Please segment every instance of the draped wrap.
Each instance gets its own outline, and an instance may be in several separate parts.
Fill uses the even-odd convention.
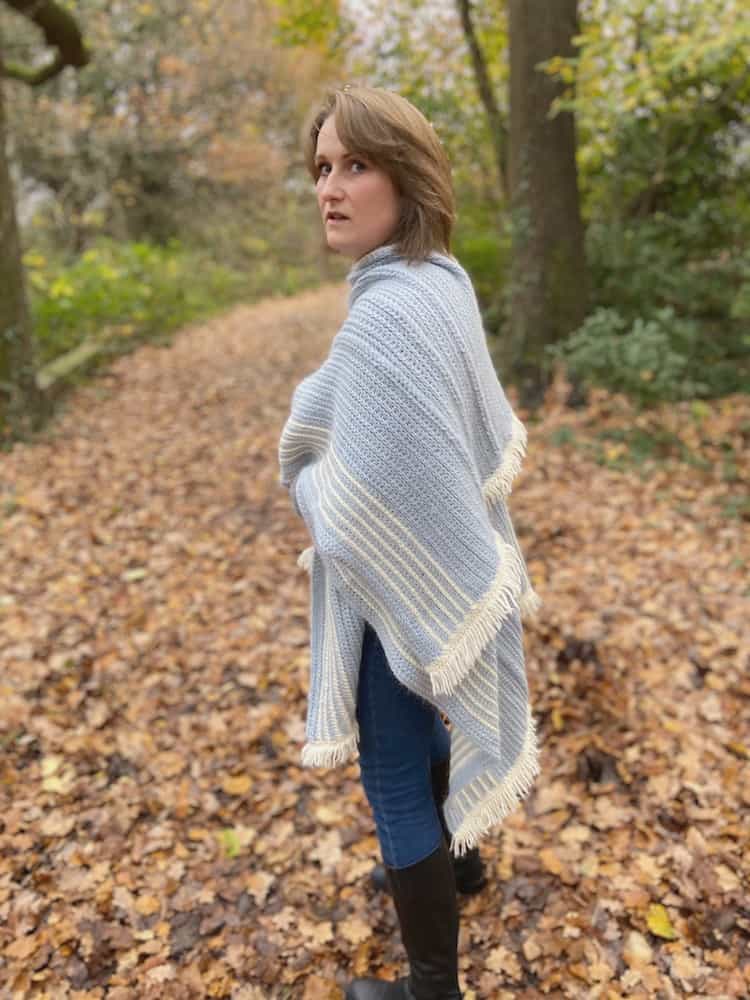
[[[444,810],[456,855],[472,846],[525,796],[538,772],[538,751],[524,664],[522,618],[537,612],[541,602],[531,585],[506,502],[526,450],[526,430],[509,403],[492,364],[474,290],[466,272],[452,255],[433,253],[426,261],[409,264],[389,244],[367,254],[349,270],[349,312],[321,366],[297,385],[279,443],[280,478],[314,543],[298,559],[310,574],[311,656],[304,765],[333,766],[356,757],[358,737],[356,714],[357,683],[365,622],[375,629],[397,680],[449,716],[452,729],[450,788]]]

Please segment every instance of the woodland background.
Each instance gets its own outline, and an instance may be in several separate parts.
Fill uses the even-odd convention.
[[[327,87],[357,80],[401,91],[432,120],[452,159],[459,214],[453,249],[475,282],[497,371],[529,430],[529,455],[513,497],[513,514],[543,610],[526,631],[527,666],[543,749],[543,775],[533,795],[484,847],[492,888],[462,904],[461,971],[467,997],[745,997],[749,991],[750,592],[747,581],[750,509],[750,6],[746,0],[511,0],[507,3],[260,0],[0,2],[0,946],[0,997],[337,999],[352,972],[394,977],[404,965],[392,905],[367,883],[378,849],[355,764],[334,775],[299,768],[309,650],[307,581],[295,563],[308,538],[278,482],[276,447],[294,385],[321,362],[344,314],[346,263],[326,253],[311,180],[301,164],[301,127]]]

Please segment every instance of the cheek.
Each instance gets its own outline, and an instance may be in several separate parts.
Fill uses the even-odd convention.
[[[400,199],[398,194],[393,185],[390,182],[387,187],[387,191],[384,193],[384,197],[387,201],[390,210],[390,214],[393,219],[398,219],[400,215]]]
[[[363,192],[365,200],[372,207],[373,213],[382,216],[398,217],[399,211],[399,199],[392,184],[381,177],[372,177],[367,191]]]

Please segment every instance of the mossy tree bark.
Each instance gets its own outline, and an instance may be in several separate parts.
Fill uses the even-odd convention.
[[[0,37],[0,441],[23,436],[41,426],[50,409],[49,401],[37,384],[32,334],[12,180],[7,157],[3,78],[18,80],[31,85],[39,85],[56,75],[66,66],[82,67],[89,59],[77,23],[66,10],[50,0],[6,0],[9,6],[36,23],[43,33],[47,43],[57,49],[54,57],[45,65],[33,69],[9,63],[3,59],[3,45]]]
[[[12,182],[6,152],[5,114],[3,88],[0,84],[0,439],[9,436],[20,436],[40,423],[44,413],[43,396],[36,384],[31,329]],[[2,44],[0,39],[0,56],[2,51]]]
[[[554,374],[543,348],[562,339],[582,323],[586,313],[587,289],[583,225],[581,217],[577,179],[575,125],[571,112],[549,117],[552,102],[562,92],[562,84],[537,68],[538,64],[553,57],[574,55],[573,38],[577,32],[577,0],[509,0],[510,70],[510,156],[509,173],[513,227],[513,256],[510,334],[501,348],[499,361],[507,375],[518,385],[523,405],[537,405]]]

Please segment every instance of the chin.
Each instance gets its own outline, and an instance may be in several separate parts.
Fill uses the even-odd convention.
[[[344,252],[344,250],[341,243],[336,240],[335,236],[333,237],[326,235],[326,243],[329,250],[334,253],[340,254]]]
[[[327,240],[327,244],[329,251],[345,258],[356,259],[362,255],[356,250],[343,244],[337,244],[335,241]]]

